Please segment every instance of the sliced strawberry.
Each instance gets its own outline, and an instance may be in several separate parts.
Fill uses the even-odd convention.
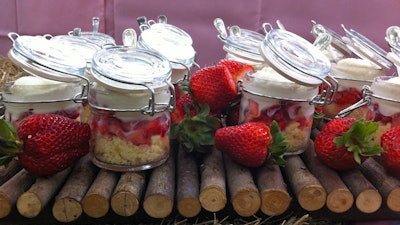
[[[222,60],[216,65],[223,65],[228,68],[228,69],[231,73],[235,81],[236,82],[243,79],[246,73],[253,71],[254,71],[254,67],[248,64],[232,60],[226,59]]]
[[[197,71],[191,76],[190,81],[190,90],[193,95],[193,98],[201,105],[208,104],[211,112],[215,112],[220,111],[228,106],[228,105],[236,96],[238,92],[238,87],[232,75],[226,67],[222,65],[212,66],[203,68]]]

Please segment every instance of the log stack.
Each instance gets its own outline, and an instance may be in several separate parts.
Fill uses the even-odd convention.
[[[287,156],[287,165],[281,168],[269,161],[258,169],[248,169],[237,164],[228,157],[215,149],[201,161],[197,160],[191,155],[179,149],[173,149],[173,153],[165,164],[151,170],[138,172],[112,172],[95,167],[87,157],[82,158],[76,165],[52,177],[38,178],[31,175],[21,168],[2,171],[0,178],[7,177],[0,187],[0,224],[16,219],[39,218],[48,215],[56,222],[65,223],[101,219],[106,222],[108,217],[113,222],[137,219],[139,223],[151,219],[157,220],[178,216],[182,218],[198,218],[208,213],[223,215],[234,215],[245,218],[254,216],[263,217],[278,217],[295,212],[314,216],[329,217],[339,220],[351,220],[356,217],[360,220],[400,218],[400,180],[387,174],[377,159],[371,158],[356,169],[341,173],[331,170],[317,160],[313,147],[313,142],[311,139],[309,148],[300,155]]]

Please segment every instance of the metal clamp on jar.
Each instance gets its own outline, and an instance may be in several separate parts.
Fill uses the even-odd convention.
[[[138,39],[138,46],[141,48],[147,49],[158,52],[170,61],[172,68],[171,82],[175,85],[178,97],[184,93],[179,83],[184,80],[189,80],[190,70],[193,66],[199,67],[195,61],[196,52],[193,47],[193,41],[190,35],[182,29],[176,26],[167,23],[167,16],[162,15],[157,18],[157,21],[149,20],[144,16],[138,17],[137,22],[139,23],[140,35]]]
[[[170,149],[169,143],[170,113],[175,107],[175,91],[171,79],[171,64],[166,58],[157,52],[146,49],[136,47],[136,32],[132,29],[126,29],[123,34],[124,46],[113,46],[98,51],[93,58],[91,71],[94,81],[89,90],[88,102],[91,110],[90,123],[92,130],[91,153],[94,164],[102,168],[117,171],[133,171],[149,169],[158,166],[165,162],[169,155]]]
[[[342,40],[342,36],[333,30],[321,24],[315,23],[317,22],[313,20],[311,21],[312,25],[312,29],[311,32],[316,39],[315,42],[320,42],[318,41],[324,39],[328,36],[332,38],[330,42],[322,42],[327,44],[328,45],[324,46],[321,47],[321,51],[328,57],[330,61],[335,63],[341,59],[348,57],[350,57],[352,53],[350,49],[347,47],[346,43]]]
[[[14,123],[28,115],[32,114],[47,113],[57,113],[75,119],[79,119],[82,108],[82,102],[86,101],[87,95],[87,89],[89,86],[89,81],[82,76],[86,68],[86,60],[79,52],[73,51],[71,45],[51,41],[51,36],[47,35],[43,36],[21,36],[15,33],[9,33],[9,37],[13,43],[13,47],[8,53],[9,59],[31,75],[24,76],[14,81],[5,84],[4,91],[0,96],[5,106],[5,119]]]
[[[253,66],[256,70],[264,67],[265,63],[263,57],[261,56],[259,48],[260,44],[264,38],[263,34],[250,30],[241,28],[236,25],[226,28],[224,22],[221,18],[216,18],[214,21],[214,25],[218,32],[219,32],[218,37],[223,43],[223,50],[227,52],[226,57],[224,58],[245,63]],[[229,32],[228,34],[227,29]]]
[[[287,141],[290,145],[287,154],[298,154],[304,151],[308,147],[315,109],[315,105],[318,106],[328,104],[332,101],[336,91],[337,85],[334,78],[329,75],[331,65],[327,57],[323,55],[321,51],[306,40],[295,34],[282,29],[272,29],[271,25],[267,23],[264,26],[266,35],[259,48],[262,55],[269,66],[250,74],[247,74],[241,85],[243,95],[241,100],[240,109],[240,122],[261,121],[269,125],[275,120],[278,124]]]
[[[363,88],[363,99],[351,106],[341,111],[336,117],[342,117],[346,116],[358,108],[363,107],[368,107],[368,111],[365,116],[366,120],[373,121],[377,122],[379,126],[374,138],[374,142],[380,143],[380,136],[387,130],[393,127],[400,126],[400,77],[396,76],[384,76],[380,77],[376,77],[370,86],[366,85]]]

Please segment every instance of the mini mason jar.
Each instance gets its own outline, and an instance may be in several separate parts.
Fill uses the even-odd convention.
[[[347,35],[341,38],[352,54],[342,58],[332,63],[332,70],[331,74],[339,82],[339,87],[334,100],[331,104],[323,106],[323,112],[326,118],[331,119],[335,117],[343,110],[356,103],[362,99],[362,87],[365,85],[370,85],[375,77],[384,76],[385,74],[393,65],[386,57],[386,52],[375,44],[362,35],[352,29],[348,30],[342,25],[343,28]],[[354,110],[347,116],[359,119],[364,119],[368,108],[364,106]]]
[[[396,76],[383,76],[375,78],[370,86],[366,85],[363,88],[363,99],[351,106],[343,110],[339,115],[341,116],[345,115],[358,108],[367,106],[368,110],[365,116],[366,120],[371,121],[377,122],[379,126],[375,134],[374,139],[375,142],[380,143],[380,138],[384,132],[393,127],[400,126],[400,77]]]
[[[266,65],[264,60],[260,53],[259,47],[264,38],[263,34],[247,29],[243,29],[236,25],[232,26],[228,28],[229,34],[228,33],[223,20],[220,18],[216,18],[214,21],[214,25],[218,32],[219,32],[218,37],[223,43],[223,50],[226,51],[226,59],[237,61],[251,65],[257,70],[262,68]]]
[[[89,121],[92,130],[91,151],[93,163],[102,168],[117,171],[135,171],[149,169],[160,165],[165,162],[169,155],[170,149],[169,143],[170,113],[175,108],[175,94],[174,87],[171,82],[171,66],[169,61],[157,52],[130,46],[115,46],[99,50],[92,59],[92,74],[95,80],[90,87],[88,98],[91,114]]]
[[[48,36],[20,36],[14,32],[8,35],[13,42],[13,48],[9,51],[8,56],[10,60],[30,74],[29,76],[24,76],[5,84],[4,91],[0,96],[5,108],[5,119],[17,125],[18,121],[30,114],[49,113],[54,113],[63,115],[73,119],[80,119],[82,108],[81,103],[85,101],[89,84],[87,80],[82,77],[86,67],[86,62],[83,56],[76,52],[71,50],[70,45],[62,44],[50,41]]]
[[[329,104],[337,88],[324,79],[329,76],[330,66],[330,61],[319,50],[310,43],[298,36],[285,30],[279,29],[271,29],[267,34],[260,47],[261,53],[265,59],[269,66],[253,73],[247,73],[241,85],[242,93],[239,122],[260,121],[269,125],[275,120],[278,124],[281,130],[290,146],[286,154],[300,154],[308,147],[315,109],[315,105],[320,105]],[[264,26],[270,26],[268,23]]]
[[[141,32],[138,41],[138,47],[158,52],[169,60],[172,67],[171,81],[175,86],[178,97],[184,93],[180,85],[182,80],[189,80],[190,69],[194,66],[198,66],[195,62],[196,53],[193,47],[193,42],[191,36],[181,28],[167,23],[167,17],[162,15],[158,17],[157,22],[153,20],[148,20],[143,16],[138,18],[139,27]]]

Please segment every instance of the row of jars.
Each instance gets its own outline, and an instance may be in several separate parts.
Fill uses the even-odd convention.
[[[313,120],[316,110],[321,110],[326,120],[346,116],[378,122],[379,128],[373,140],[379,143],[381,134],[391,127],[400,125],[400,79],[396,71],[400,63],[399,39],[400,27],[392,26],[387,29],[386,39],[392,51],[388,53],[361,34],[352,29],[348,29],[343,25],[344,36],[340,35],[331,29],[312,20],[311,33],[316,37],[312,44],[294,33],[287,31],[281,22],[277,21],[278,28],[274,29],[272,24],[266,23],[262,26],[264,34],[235,26],[225,27],[224,21],[218,17],[213,21],[226,54],[226,58],[250,64],[254,66],[256,72],[247,74],[241,85],[242,96],[240,106],[240,122],[255,121],[261,121],[270,124],[273,120],[277,121],[290,146],[287,154],[298,154],[302,152],[308,147]]]
[[[168,24],[166,16],[161,16],[155,21],[142,17],[138,18],[140,29],[140,36],[131,27],[123,31],[122,38],[123,45],[117,45],[111,36],[98,32],[99,18],[93,18],[93,31],[83,32],[77,28],[65,35],[53,36],[49,35],[35,36],[20,35],[10,32],[9,37],[14,44],[8,53],[8,59],[30,74],[14,81],[6,83],[0,96],[0,102],[5,108],[4,118],[17,126],[20,120],[30,114],[47,113],[56,113],[89,123],[92,129],[91,148],[92,160],[97,166],[116,171],[132,171],[149,169],[164,163],[170,154],[169,133],[171,121],[169,112],[174,110],[178,84],[182,80],[187,78],[191,67],[195,65],[195,53],[190,35],[178,27]]]
[[[179,81],[188,79],[190,68],[197,65],[190,35],[178,27],[168,24],[166,16],[161,16],[155,21],[142,17],[138,18],[140,33],[139,38],[133,29],[127,29],[122,33],[123,45],[118,46],[110,36],[98,32],[98,18],[93,18],[93,32],[82,32],[78,27],[66,35],[21,36],[11,32],[9,36],[13,43],[13,47],[9,52],[9,58],[31,75],[6,84],[0,98],[6,108],[4,118],[17,124],[18,120],[32,113],[57,112],[72,118],[88,121],[92,128],[91,152],[94,163],[100,167],[117,171],[131,171],[148,169],[162,164],[169,155],[169,147],[170,111],[174,109],[176,99],[179,94]],[[278,21],[278,29],[267,23],[263,24],[264,34],[232,26],[227,29],[221,19],[217,18],[214,22],[228,59],[236,60],[253,65],[256,72],[247,74],[240,84],[242,95],[240,106],[240,122],[255,121],[263,121],[267,123],[276,120],[290,145],[288,154],[299,154],[307,147],[316,107],[322,107],[327,117],[332,118],[358,101],[360,105],[369,105],[373,113],[369,113],[369,119],[375,120],[377,110],[370,97],[382,99],[372,86],[367,90],[374,77],[383,76],[386,70],[392,66],[391,62],[382,56],[379,63],[364,63],[367,58],[370,62],[372,57],[362,57],[361,67],[368,65],[362,72],[374,71],[371,76],[360,78],[349,78],[339,75],[350,73],[340,66],[340,60],[353,60],[354,47],[367,42],[369,53],[384,51],[353,30],[347,31],[346,36],[350,41],[339,36],[327,27],[314,23],[312,31],[316,38],[313,44],[288,30]],[[350,92],[351,97],[357,96],[357,101],[334,107],[342,93],[353,88],[357,89],[357,93]],[[355,68],[352,64],[343,68]],[[345,111],[354,114],[354,109]]]

